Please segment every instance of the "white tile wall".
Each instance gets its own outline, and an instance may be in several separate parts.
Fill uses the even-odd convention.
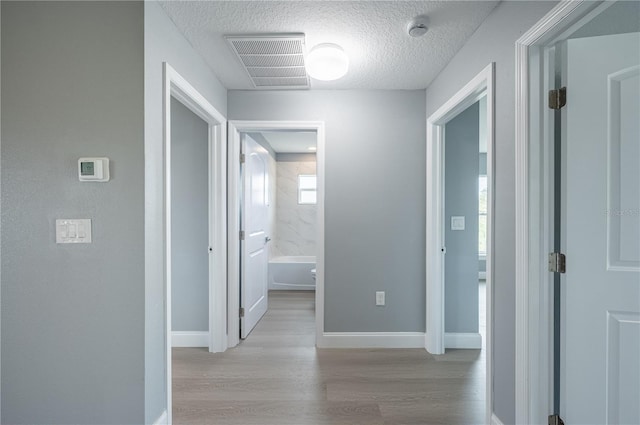
[[[272,252],[274,256],[287,255],[316,255],[316,205],[299,205],[297,197],[297,180],[299,174],[316,174],[316,162],[276,162],[276,217],[274,245]]]

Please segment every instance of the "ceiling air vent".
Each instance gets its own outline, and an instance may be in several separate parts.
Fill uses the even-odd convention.
[[[268,34],[270,35],[224,36],[243,65],[256,89],[306,89],[310,88],[309,79],[305,69],[304,54],[304,34],[286,34],[278,35]]]

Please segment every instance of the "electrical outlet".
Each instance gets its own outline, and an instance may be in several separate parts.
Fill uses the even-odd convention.
[[[385,292],[383,291],[377,291],[376,294],[376,306],[384,306],[385,304]]]

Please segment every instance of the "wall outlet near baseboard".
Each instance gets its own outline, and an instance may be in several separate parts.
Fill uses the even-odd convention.
[[[377,291],[376,294],[376,306],[384,306],[385,304],[385,292],[383,291]]]

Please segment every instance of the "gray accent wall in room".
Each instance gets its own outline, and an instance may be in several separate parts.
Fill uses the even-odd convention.
[[[209,305],[209,253],[208,216],[209,212],[208,175],[208,124],[177,100],[172,97],[171,102],[171,165],[172,255],[172,308],[171,312],[172,324],[172,331],[208,331]]]
[[[496,62],[495,100],[496,113],[495,130],[495,245],[494,258],[495,262],[493,312],[493,323],[494,391],[494,413],[504,424],[512,424],[515,420],[515,250],[515,171],[514,167],[515,161],[515,92],[515,41],[556,5],[555,1],[521,1],[515,2],[501,2],[426,90],[427,116],[432,114],[491,62]]]
[[[326,138],[325,198],[325,332],[425,332],[425,160],[426,120],[424,91],[333,91],[315,90],[306,91],[229,91],[228,102],[229,119],[242,120],[275,120],[324,121]],[[375,291],[386,291],[386,307],[375,307]]]
[[[145,204],[144,221],[145,304],[144,309],[145,337],[145,422],[154,423],[167,408],[166,387],[165,313],[164,304],[164,257],[163,236],[164,232],[163,157],[163,63],[167,62],[208,100],[221,114],[226,115],[227,105],[227,91],[219,82],[211,70],[175,26],[156,1],[144,1],[144,197]]]
[[[144,422],[144,150],[144,101],[143,2],[5,2],[2,7],[2,123],[1,127],[2,271],[2,424],[29,424],[128,424]],[[59,218],[84,218],[92,220],[92,244],[61,244],[55,242],[55,220]],[[77,160],[89,156],[110,157],[111,182],[105,183],[82,183],[78,181]]]
[[[478,266],[478,186],[479,164],[479,104],[476,102],[445,125],[445,245],[447,249],[445,257],[445,333],[477,333],[479,317]],[[463,216],[465,220],[465,230],[451,230],[451,216]]]

